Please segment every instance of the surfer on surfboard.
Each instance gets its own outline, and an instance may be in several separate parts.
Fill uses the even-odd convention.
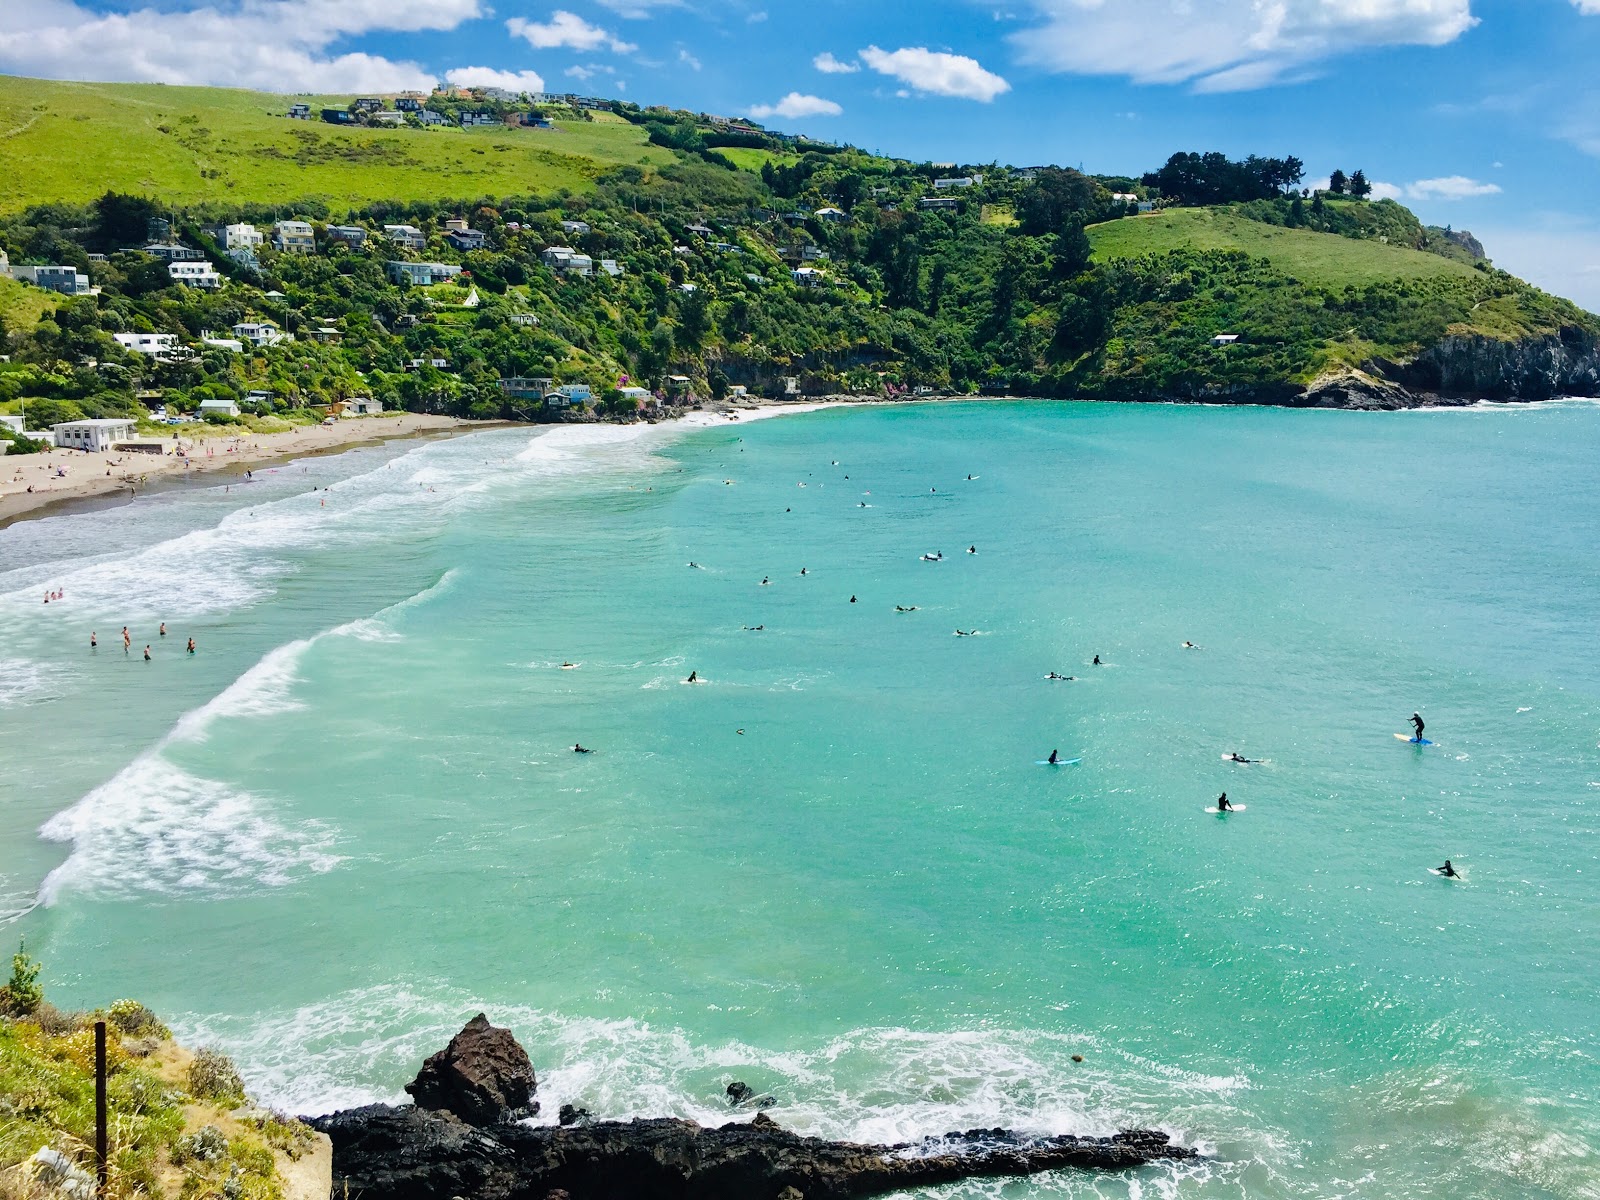
[[[1449,878],[1460,878],[1459,874],[1453,867],[1451,862],[1448,858],[1442,867],[1435,868],[1435,872],[1441,876]]]
[[[1232,811],[1232,807],[1225,792],[1219,796],[1216,806],[1218,812],[1225,812]]]
[[[1058,750],[1053,749],[1048,759],[1046,760],[1049,765],[1060,765],[1059,754]]]
[[[1227,757],[1228,761],[1241,764],[1253,764],[1255,761],[1242,756],[1235,752],[1231,752]]]
[[[1415,712],[1409,722],[1414,726],[1415,732],[1414,741],[1420,745],[1424,740],[1424,732],[1425,724],[1419,713]]]

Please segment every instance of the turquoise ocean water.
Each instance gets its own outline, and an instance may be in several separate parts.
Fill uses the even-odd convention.
[[[115,510],[48,517],[0,531],[0,832],[0,938],[25,933],[63,1006],[140,996],[192,1040],[228,1048],[259,1094],[299,1112],[396,1097],[421,1060],[479,1008],[516,1029],[539,1069],[546,1113],[570,1100],[607,1117],[670,1113],[721,1121],[730,1078],[776,1094],[784,1124],[825,1135],[892,1140],[981,1125],[1091,1132],[1153,1124],[1212,1153],[1207,1163],[1120,1180],[1063,1176],[941,1190],[937,1196],[1600,1197],[1600,407],[1573,404],[1387,414],[1016,403],[835,410],[711,426],[506,430],[293,464],[243,486],[173,490]],[[1394,739],[1417,708],[1437,745],[1420,750]],[[1223,790],[1247,811],[1222,818],[1202,811]],[[1427,874],[1448,856],[1467,876],[1457,884]],[[1082,765],[1039,767],[1052,748]]]

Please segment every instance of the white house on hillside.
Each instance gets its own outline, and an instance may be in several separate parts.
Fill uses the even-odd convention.
[[[209,261],[185,261],[168,263],[169,273],[174,282],[202,290],[220,290],[223,285],[223,278]]]
[[[383,230],[386,238],[395,244],[414,251],[423,251],[426,247],[428,237],[419,229],[407,223],[397,225],[384,225]]]
[[[274,324],[263,322],[242,322],[232,327],[233,336],[243,342],[247,342],[259,348],[269,347],[287,340],[292,340],[292,335],[287,334]]]
[[[307,222],[295,220],[281,220],[274,224],[273,243],[280,252],[302,254],[313,254],[315,250],[315,238],[312,226]]]
[[[178,340],[175,335],[163,333],[115,333],[112,338],[121,346],[131,351],[153,357],[160,357],[174,353],[178,348]]]
[[[413,286],[425,287],[438,283],[445,282],[461,273],[462,269],[459,265],[438,263],[419,263],[396,261],[392,260],[386,263],[386,270],[391,281],[397,284],[408,283]]]

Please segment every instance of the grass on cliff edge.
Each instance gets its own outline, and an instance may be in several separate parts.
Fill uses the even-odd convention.
[[[43,1147],[53,1148],[92,1177],[95,1128],[94,1020],[106,1019],[110,1161],[108,1196],[117,1199],[172,1197],[188,1200],[283,1200],[280,1166],[301,1157],[315,1139],[307,1128],[291,1118],[235,1114],[246,1098],[236,1072],[223,1056],[208,1051],[192,1054],[177,1045],[151,1012],[133,1001],[118,1001],[103,1013],[63,1014],[35,994],[19,1007],[14,984],[32,965],[20,951],[13,963],[12,983],[0,988],[0,1200],[28,1200],[49,1194],[34,1176],[30,1160]]]
[[[1382,281],[1473,277],[1477,271],[1470,265],[1422,251],[1309,230],[1275,226],[1214,210],[1185,208],[1126,218],[1090,227],[1088,233],[1097,259],[1133,258],[1176,250],[1236,250],[1269,260],[1275,269],[1307,284],[1336,289]]]
[[[64,82],[0,76],[0,159],[8,167],[0,179],[0,211],[17,211],[35,203],[88,201],[110,190],[151,195],[172,204],[231,201],[289,205],[306,197],[323,199],[336,211],[382,199],[433,200],[586,189],[597,175],[619,164],[662,165],[675,161],[670,152],[648,144],[643,129],[621,122],[561,121],[554,130],[341,128],[315,121],[290,121],[283,115],[296,99],[342,106],[351,98],[293,97],[234,89]]]

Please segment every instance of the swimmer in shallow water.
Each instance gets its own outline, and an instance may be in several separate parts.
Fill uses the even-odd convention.
[[[1097,653],[1093,658],[1092,664],[1097,666],[1104,665],[1101,660]]]
[[[1063,675],[1053,670],[1044,677],[1048,680],[1063,681],[1074,681],[1075,677],[1067,675]]]
[[[917,611],[918,606],[906,606],[896,605],[896,611],[901,613]]]
[[[573,750],[575,753],[584,754],[592,753],[590,749],[584,747],[580,744],[575,744]]]

